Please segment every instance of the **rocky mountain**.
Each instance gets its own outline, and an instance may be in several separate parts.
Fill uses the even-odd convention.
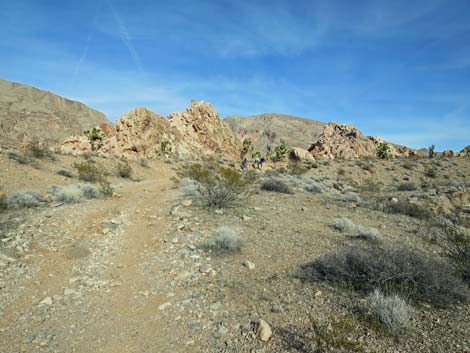
[[[252,141],[256,151],[264,152],[268,146],[274,146],[283,142],[292,148],[297,147],[306,149],[316,142],[323,130],[325,123],[302,118],[279,114],[264,114],[248,117],[233,116],[223,119],[228,123],[241,141],[247,138]]]
[[[211,104],[203,101],[198,102],[192,101],[190,106],[185,112],[171,113],[168,117],[170,124],[178,130],[182,134],[184,139],[200,151],[207,150],[215,153],[233,157],[238,157],[241,147],[241,143],[230,127],[224,122]]]
[[[197,157],[203,155],[223,155],[229,157],[237,156],[241,148],[241,144],[231,129],[222,120],[211,104],[202,101],[198,102],[193,101],[190,107],[184,112],[171,113],[166,120],[163,116],[156,114],[145,108],[137,108],[125,114],[117,120],[115,128],[102,131],[103,137],[99,144],[98,151],[103,154],[114,155],[124,155],[130,157],[146,157],[155,156],[155,151],[161,151],[161,142],[168,142],[172,152],[181,157]],[[92,151],[92,146],[85,135],[75,135],[62,142],[60,148],[63,152],[74,153],[80,153]]]
[[[105,115],[88,107],[82,103],[66,99],[51,93],[29,86],[0,79],[0,145],[9,146],[17,146],[32,139],[36,139],[53,144],[71,135],[79,133],[102,124],[110,124]]]

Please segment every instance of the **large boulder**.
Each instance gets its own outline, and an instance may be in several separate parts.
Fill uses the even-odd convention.
[[[374,143],[357,129],[350,125],[338,124],[335,122],[330,122],[325,126],[321,135],[316,143],[312,144],[308,151],[312,154],[315,159],[348,159],[371,158],[376,158],[377,149]]]
[[[171,113],[168,117],[169,122],[182,136],[185,141],[202,153],[212,155],[210,154],[224,155],[230,157],[238,157],[242,147],[240,142],[231,128],[222,121],[219,115],[211,104],[203,101],[198,102],[192,101],[190,107],[184,112]]]
[[[290,153],[289,154],[289,160],[297,162],[298,161],[315,160],[315,159],[310,152],[304,149],[295,147],[296,148],[291,149]]]

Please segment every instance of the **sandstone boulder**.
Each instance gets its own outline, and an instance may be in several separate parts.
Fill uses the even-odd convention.
[[[442,156],[445,157],[455,157],[455,155],[456,155],[454,151],[450,150],[446,150],[442,152]]]
[[[316,160],[315,159],[310,152],[301,148],[292,148],[289,154],[289,160],[297,162],[297,161],[314,160]]]

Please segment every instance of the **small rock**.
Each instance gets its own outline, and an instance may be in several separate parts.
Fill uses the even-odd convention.
[[[162,304],[157,308],[161,311],[165,309],[170,306],[171,306],[171,302],[167,302]]]
[[[250,221],[254,218],[246,215],[243,215],[242,217],[243,221],[249,222]]]
[[[187,207],[191,206],[193,201],[190,199],[186,199],[188,200],[184,200],[181,202],[182,206]]]
[[[282,306],[278,305],[273,305],[271,309],[272,312],[275,313],[282,313],[284,310]]]
[[[203,273],[208,273],[212,270],[213,270],[212,266],[211,266],[207,264],[203,264],[205,265],[201,265],[201,267],[199,269],[200,272]]]
[[[183,224],[179,224],[177,227],[178,230],[181,230],[185,228],[185,225]]]
[[[51,297],[48,297],[44,298],[40,303],[39,301],[39,305],[52,305],[53,303],[53,301]]]
[[[220,215],[222,215],[224,213],[223,210],[218,210],[220,209],[216,210],[215,209],[215,214]]]
[[[398,203],[398,199],[394,197],[393,196],[390,200],[390,202],[394,204]]]
[[[255,264],[248,260],[244,260],[243,262],[242,260],[242,265],[244,266],[250,270],[256,269],[255,268]]]
[[[257,335],[261,341],[266,342],[270,339],[272,335],[272,331],[270,327],[264,320],[260,319],[258,323],[257,334]]]

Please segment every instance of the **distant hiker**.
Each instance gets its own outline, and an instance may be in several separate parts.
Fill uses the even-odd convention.
[[[258,157],[256,159],[255,157],[254,163],[254,167],[255,165],[257,169],[260,169],[260,158]]]
[[[248,166],[247,160],[248,159],[244,158],[241,165],[242,170],[246,170]]]
[[[266,160],[263,156],[260,160],[259,167],[259,169],[262,169],[263,163],[267,161]]]

